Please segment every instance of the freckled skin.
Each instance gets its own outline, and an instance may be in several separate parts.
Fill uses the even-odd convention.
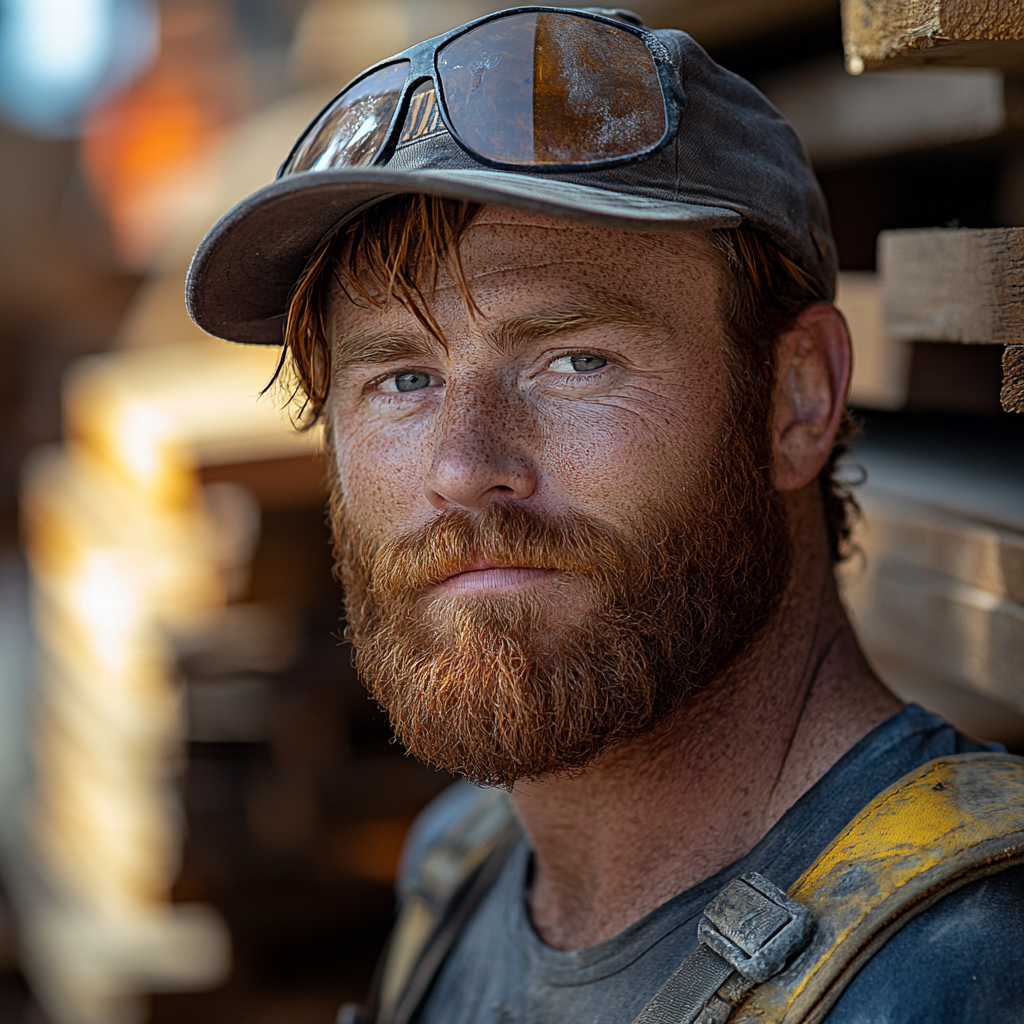
[[[481,316],[473,317],[452,285],[443,286],[431,306],[449,344],[447,353],[397,304],[386,312],[339,309],[339,333],[371,321],[375,330],[416,331],[430,347],[430,354],[386,366],[351,366],[335,387],[332,410],[339,450],[347,454],[340,464],[342,485],[355,515],[367,514],[389,530],[420,527],[439,510],[456,507],[478,509],[495,498],[519,500],[553,513],[573,506],[620,525],[635,507],[636,495],[666,496],[680,474],[703,461],[717,425],[725,372],[720,329],[712,304],[717,284],[711,266],[684,256],[702,249],[697,236],[614,238],[617,246],[604,245],[607,233],[584,232],[556,222],[516,225],[527,259],[510,270],[508,240],[500,226],[489,222],[472,228],[466,243],[466,269]],[[559,309],[587,295],[600,301],[609,274],[623,281],[616,294],[660,311],[672,308],[675,315],[662,326],[607,325],[534,341],[511,355],[496,350],[489,337],[495,323],[508,316]],[[383,372],[409,368],[433,375],[431,387],[407,394],[366,392],[366,383]],[[597,373],[574,375],[549,371],[552,360],[576,350],[593,350],[611,361]],[[671,267],[672,273],[652,282],[636,272],[638,244],[643,263]],[[608,268],[595,275],[598,259]]]
[[[453,283],[443,276],[431,308],[444,336],[443,346],[396,302],[381,311],[336,299],[329,314],[339,346],[356,332],[407,336],[416,352],[384,363],[350,365],[337,375],[327,410],[336,441],[339,478],[350,514],[384,537],[410,532],[447,509],[479,510],[492,501],[517,501],[546,512],[581,510],[627,530],[637,511],[679,495],[705,466],[719,433],[727,378],[723,330],[716,306],[721,281],[699,234],[638,234],[593,228],[489,206],[470,229],[463,243],[463,263],[479,313],[469,310]],[[793,578],[779,615],[762,637],[703,698],[651,737],[614,749],[582,777],[519,784],[513,797],[536,854],[529,910],[540,935],[556,948],[580,948],[609,938],[665,900],[742,856],[851,745],[900,707],[866,665],[836,594],[816,481],[837,429],[849,373],[849,347],[843,320],[830,304],[820,303],[803,312],[793,329],[781,338],[773,418],[774,482],[784,497],[795,554]],[[513,350],[500,344],[502,325],[588,302],[631,310],[630,316],[549,336],[525,336]],[[400,377],[414,390],[395,390]],[[545,586],[533,576],[522,586]],[[571,361],[585,356],[582,372]]]

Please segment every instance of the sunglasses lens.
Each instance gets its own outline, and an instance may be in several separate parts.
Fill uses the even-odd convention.
[[[660,81],[651,53],[641,38],[614,25],[571,14],[533,11],[491,21],[452,40],[438,54],[437,63],[450,122],[465,145],[495,162],[529,165],[571,164],[628,157],[656,146],[667,130],[667,118]]]
[[[403,61],[382,68],[355,83],[329,107],[299,146],[284,169],[284,175],[307,171],[324,171],[337,168],[366,166],[372,162],[384,141],[409,71],[409,62]]]

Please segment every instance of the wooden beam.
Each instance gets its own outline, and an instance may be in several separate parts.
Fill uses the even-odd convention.
[[[931,686],[949,684],[1024,712],[1024,603],[1024,535],[959,516],[937,507],[868,485],[858,496],[865,514],[855,537],[865,558],[851,561],[842,571],[843,591],[868,658],[899,691],[900,666],[909,667]],[[955,489],[955,473],[949,483]]]
[[[952,143],[991,136],[1003,130],[1008,120],[1003,74],[990,69],[926,69],[912,75],[900,72],[854,77],[846,73],[837,54],[761,77],[757,84],[798,132],[813,162],[818,167],[885,154],[948,145]]]
[[[885,335],[881,306],[881,291],[878,275],[872,272],[840,272],[835,303],[847,322],[853,349],[853,369],[849,400],[856,406],[881,409],[900,409],[906,404],[912,346],[895,342]]]
[[[895,341],[940,341],[970,344],[1024,344],[1024,228],[992,229],[921,229],[885,231],[879,235],[878,260],[882,283],[882,304],[886,334]]]
[[[1024,228],[994,229],[914,229],[882,232],[879,236],[878,261],[882,283],[882,304],[885,335],[894,342],[954,342],[964,344],[1006,344],[1003,360],[1004,377],[1000,400],[1006,412],[1024,412]]]
[[[854,75],[873,68],[931,63],[979,67],[994,67],[1017,73],[1024,71],[1024,0],[842,0],[842,16],[847,68]]]
[[[886,653],[899,653],[936,676],[1024,711],[1024,692],[1019,681],[1024,677],[1024,607],[1013,602],[995,599],[987,592],[937,574],[928,573],[898,560],[883,560],[874,568],[869,613],[854,615],[869,659],[874,649]]]
[[[894,559],[984,591],[996,598],[1014,602],[1024,607],[1024,533],[967,518],[933,503],[914,499],[868,482],[857,494],[866,518],[858,528],[856,540],[871,564]]]

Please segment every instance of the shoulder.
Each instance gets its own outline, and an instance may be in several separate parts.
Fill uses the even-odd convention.
[[[446,899],[461,880],[490,850],[496,840],[515,819],[510,799],[504,790],[481,788],[461,780],[447,788],[426,807],[415,820],[404,845],[398,871],[397,888],[400,901],[415,891],[432,900]]]
[[[1024,866],[1015,866],[972,882],[949,894],[903,927],[862,969],[826,1018],[827,1024],[964,1024],[985,1020],[985,1024],[1023,1024],[1024,1012]]]
[[[461,779],[447,787],[426,806],[415,818],[404,842],[397,875],[397,888],[400,895],[410,887],[418,873],[426,853],[444,839],[474,808],[484,791]]]

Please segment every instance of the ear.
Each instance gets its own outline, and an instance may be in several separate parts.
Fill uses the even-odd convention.
[[[827,462],[844,409],[851,368],[851,351],[848,331],[843,317],[831,303],[819,302],[802,311],[792,328],[780,337],[777,350],[777,375],[773,409],[774,445],[773,475],[776,488],[782,491],[798,490],[811,482]]]

